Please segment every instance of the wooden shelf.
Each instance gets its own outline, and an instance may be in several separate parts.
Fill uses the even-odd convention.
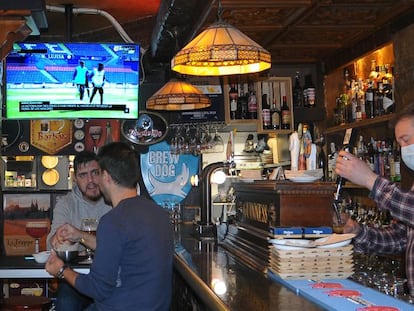
[[[249,77],[225,77],[223,89],[224,95],[225,117],[225,121],[227,125],[250,125],[254,124],[257,128],[257,133],[274,134],[282,134],[286,135],[291,134],[294,130],[294,111],[292,101],[292,83],[290,77],[267,77],[265,78],[254,75]],[[257,99],[257,119],[231,119],[230,114],[230,100],[228,95],[230,88],[230,83],[234,83],[237,84],[237,88],[242,88],[245,93],[248,89],[248,85],[252,83]],[[279,109],[281,108],[283,96],[286,96],[287,103],[290,109],[291,114],[290,117],[290,129],[264,129],[262,122],[262,95],[267,93],[269,91],[269,101],[273,99]],[[266,93],[264,93],[264,86],[266,86]]]
[[[381,116],[370,119],[367,119],[360,121],[346,124],[328,128],[325,130],[325,134],[329,134],[344,131],[349,128],[365,128],[382,123],[384,123],[392,119],[394,115],[395,114],[388,114]]]

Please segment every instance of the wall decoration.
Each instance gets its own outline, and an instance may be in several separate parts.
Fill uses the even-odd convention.
[[[129,141],[136,144],[143,145],[151,145],[159,142],[163,140],[166,135],[168,131],[168,125],[166,120],[160,114],[146,111],[142,111],[138,120],[127,120],[123,121],[121,128],[121,132],[123,137]]]
[[[6,255],[26,255],[34,253],[36,249],[36,243],[41,251],[46,249],[46,240],[47,234],[50,230],[50,217],[51,213],[50,202],[50,194],[41,194],[31,193],[30,195],[26,194],[7,193],[3,195],[4,235],[4,246]]]
[[[141,155],[141,164],[142,178],[145,186],[149,194],[154,201],[161,206],[170,207],[186,198],[192,187],[190,183],[190,179],[192,175],[198,174],[199,162],[199,156],[195,156],[191,154],[173,154],[170,150],[170,145],[164,141],[160,143],[151,145],[148,152]]]
[[[33,120],[30,122],[31,126],[30,131],[30,144],[35,147],[49,154],[55,154],[59,151],[72,143],[72,120],[52,119],[46,119],[44,120]]]
[[[106,144],[111,142],[120,140],[120,120],[104,119],[93,119],[86,121],[85,128],[85,149],[93,152],[98,153],[100,147]]]

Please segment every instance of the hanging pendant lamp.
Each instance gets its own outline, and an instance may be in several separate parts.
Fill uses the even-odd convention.
[[[211,106],[211,100],[197,88],[188,82],[176,79],[172,79],[146,101],[146,105],[147,109],[172,111],[189,110],[201,109]]]
[[[216,76],[255,73],[271,68],[271,56],[269,52],[247,36],[231,25],[221,20],[221,4],[219,1],[219,20],[201,33],[176,54],[171,61],[171,69],[182,74],[202,76]]]

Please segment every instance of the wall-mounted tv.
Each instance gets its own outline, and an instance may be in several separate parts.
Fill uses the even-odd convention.
[[[138,44],[122,43],[44,43],[22,42],[13,44],[13,49],[6,58],[5,65],[6,80],[4,116],[8,119],[43,119],[47,118],[60,119],[95,118],[138,119],[138,103],[140,60],[140,48]]]

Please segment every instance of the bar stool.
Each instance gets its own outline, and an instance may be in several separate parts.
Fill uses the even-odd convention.
[[[8,311],[21,311],[25,310],[36,311],[47,311],[52,307],[52,302],[49,298],[42,296],[26,296],[23,295],[19,296],[13,296],[8,298],[4,298],[4,302],[1,310]]]

